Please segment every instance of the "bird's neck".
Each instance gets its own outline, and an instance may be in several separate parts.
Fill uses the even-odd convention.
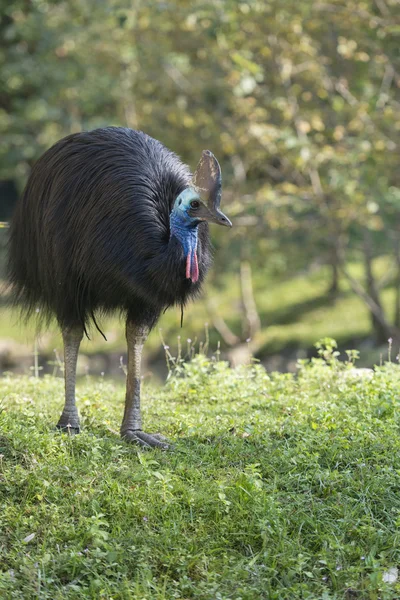
[[[186,257],[190,251],[197,249],[198,233],[198,223],[180,211],[176,210],[172,210],[170,217],[170,227],[171,237],[174,236],[179,240],[183,248],[185,256]]]
[[[191,280],[195,284],[199,277],[197,253],[198,235],[198,223],[180,211],[178,210],[172,210],[170,217],[170,227],[171,237],[175,236],[182,245],[186,262],[186,278]]]

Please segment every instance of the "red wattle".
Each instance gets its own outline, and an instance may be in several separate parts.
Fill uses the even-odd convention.
[[[191,278],[191,252],[189,252],[187,256],[186,265],[186,278],[189,279]]]
[[[191,262],[191,279],[193,283],[197,282],[199,278],[199,272],[197,254],[196,250],[194,250],[193,254],[193,258]]]

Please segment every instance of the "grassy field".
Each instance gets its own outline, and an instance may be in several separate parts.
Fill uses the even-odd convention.
[[[400,561],[400,366],[390,362],[363,376],[350,363],[338,363],[332,348],[324,349],[320,358],[301,365],[298,375],[268,374],[257,364],[231,371],[226,364],[199,357],[179,368],[162,389],[144,388],[145,424],[148,431],[161,431],[176,443],[173,452],[143,451],[120,441],[116,433],[122,413],[123,388],[118,384],[88,378],[81,381],[78,394],[84,433],[70,438],[53,430],[62,404],[62,379],[7,376],[0,379],[1,419],[0,460],[0,597],[7,599],[187,599],[253,600],[260,599],[392,599],[400,597],[396,568]]]

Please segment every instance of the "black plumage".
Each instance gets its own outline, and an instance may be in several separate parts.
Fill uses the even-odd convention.
[[[96,311],[124,310],[135,322],[153,325],[164,308],[173,304],[183,304],[198,292],[210,265],[210,249],[208,225],[205,221],[199,224],[198,258],[200,280],[194,284],[184,276],[184,256],[181,244],[170,236],[169,216],[176,197],[190,183],[191,173],[178,157],[159,142],[144,133],[125,128],[108,127],[89,132],[73,134],[61,140],[43,154],[33,168],[24,192],[16,208],[10,232],[9,274],[17,300],[29,314],[39,308],[41,317],[56,316],[61,328],[80,324],[87,327]]]
[[[55,315],[63,333],[65,373],[65,405],[57,427],[70,431],[79,432],[79,417],[75,400],[76,365],[80,342],[92,321],[98,327],[95,314],[118,309],[126,314],[126,334],[128,346],[128,366],[125,410],[121,428],[123,437],[146,446],[165,446],[165,442],[142,431],[140,403],[140,356],[147,336],[163,309],[174,304],[183,305],[198,293],[211,261],[208,221],[230,226],[230,222],[219,209],[221,197],[221,174],[219,164],[210,151],[204,151],[193,176],[177,156],[158,141],[141,132],[123,128],[110,127],[71,135],[57,142],[35,164],[12,219],[9,246],[9,277],[16,300],[28,316],[39,309],[39,318],[43,321]]]

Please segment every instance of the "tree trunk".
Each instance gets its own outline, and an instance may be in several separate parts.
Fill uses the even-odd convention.
[[[340,269],[339,271],[340,258],[339,253],[338,242],[335,241],[334,245],[331,251],[329,264],[331,268],[331,276],[330,285],[327,293],[331,296],[336,296],[339,292],[339,277]]]
[[[383,309],[373,272],[372,264],[373,260],[373,253],[371,232],[365,228],[363,236],[364,260],[366,290],[369,296],[381,313],[384,315]],[[377,344],[385,343],[391,335],[391,332],[382,324],[382,319],[378,319],[376,314],[370,310],[371,322]]]
[[[396,231],[395,248],[395,258],[397,270],[395,281],[396,291],[395,304],[394,323],[396,328],[400,328],[400,231],[398,234]]]
[[[240,266],[240,277],[242,301],[242,326],[243,338],[246,339],[252,338],[255,334],[259,332],[261,328],[261,321],[258,313],[254,296],[252,281],[252,274],[251,265],[249,261],[242,260]]]

